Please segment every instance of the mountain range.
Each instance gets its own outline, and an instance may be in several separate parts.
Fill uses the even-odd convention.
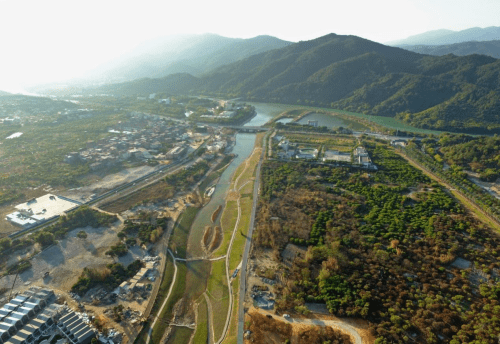
[[[199,76],[208,71],[223,65],[231,63],[261,52],[284,47],[293,43],[270,36],[258,36],[250,39],[230,38],[212,34],[204,34],[200,35],[181,35],[162,37],[145,42],[126,54],[87,73],[85,79],[94,83],[113,83],[133,80],[146,77],[153,78],[159,78],[176,73],[189,73],[195,76]]]
[[[402,47],[406,45],[445,45],[473,41],[483,41],[500,40],[500,27],[493,27],[482,28],[476,27],[460,31],[444,30],[445,29],[430,31],[409,37],[405,39],[388,42],[385,43],[386,45]]]
[[[173,94],[201,94],[241,98],[258,101],[316,105],[380,116],[396,117],[416,127],[475,132],[500,128],[500,60],[483,55],[455,56],[428,56],[393,47],[387,46],[354,36],[342,36],[331,34],[313,40],[300,42],[264,52],[217,68],[199,77],[188,74],[175,74],[155,79],[142,79],[131,82],[99,87],[98,92],[127,95],[135,95],[162,92]]]
[[[441,56],[449,54],[453,54],[459,56],[464,56],[474,54],[479,54],[489,56],[496,58],[500,58],[500,40],[495,40],[491,41],[474,41],[444,45],[406,45],[401,47],[407,50],[423,54]]]

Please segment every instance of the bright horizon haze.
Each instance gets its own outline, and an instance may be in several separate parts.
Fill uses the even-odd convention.
[[[91,0],[83,2],[54,0],[41,1],[25,0],[0,0],[0,21],[2,53],[0,57],[0,90],[14,91],[23,87],[41,83],[69,81],[102,64],[111,61],[145,41],[168,35],[212,33],[227,37],[244,38],[267,35],[294,42],[313,39],[331,33],[342,35],[354,35],[382,43],[404,38],[431,30],[446,29],[457,31],[474,27],[499,26],[500,2],[492,0],[381,0],[377,2],[366,0],[347,2],[329,2],[313,0],[299,6],[283,1],[256,0],[246,6],[228,0],[169,2],[154,0],[147,0],[139,2],[110,0],[100,1]]]

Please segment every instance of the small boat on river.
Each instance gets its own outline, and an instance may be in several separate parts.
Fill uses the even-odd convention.
[[[208,188],[207,189],[205,192],[205,196],[207,197],[211,197],[214,191],[215,191],[216,185],[213,185]]]

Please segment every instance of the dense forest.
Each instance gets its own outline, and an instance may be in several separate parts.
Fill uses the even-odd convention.
[[[385,146],[374,142],[364,142],[379,171],[366,173],[362,170],[345,167],[334,167],[302,162],[287,162],[267,161],[262,168],[262,192],[257,219],[255,245],[272,249],[284,269],[275,277],[281,281],[275,306],[281,311],[306,312],[305,304],[313,302],[325,303],[330,312],[340,316],[361,317],[368,320],[377,343],[436,342],[459,343],[497,343],[500,330],[500,298],[499,268],[497,248],[500,243],[498,235],[469,215],[443,189]],[[283,251],[292,244],[303,248],[304,254],[297,256],[291,265],[282,259]]]

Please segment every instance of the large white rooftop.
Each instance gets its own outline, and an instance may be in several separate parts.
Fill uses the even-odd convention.
[[[63,199],[55,195],[51,194],[47,194],[40,197],[18,205],[14,207],[20,211],[24,209],[27,210],[31,209],[33,215],[32,218],[36,218],[40,219],[43,218],[47,219],[53,216],[59,215],[68,210],[78,205],[78,202],[72,202],[66,199]]]

